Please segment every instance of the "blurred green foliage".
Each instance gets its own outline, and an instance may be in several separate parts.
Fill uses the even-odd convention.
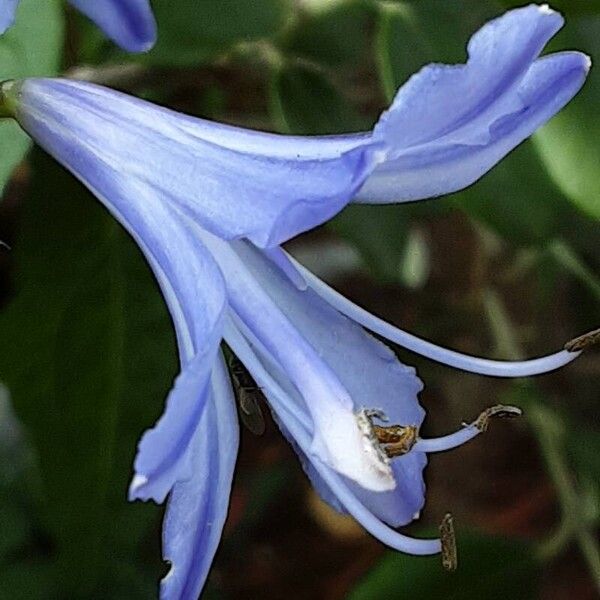
[[[0,599],[90,598],[131,599],[153,597],[160,573],[159,512],[153,505],[126,504],[127,485],[138,435],[155,421],[177,368],[173,331],[158,289],[134,243],[78,183],[38,150],[19,177],[27,180],[26,191],[12,192],[22,204],[14,253],[14,288],[0,318],[0,372],[25,433],[10,453],[1,443],[0,500]],[[402,83],[426,62],[464,62],[466,40],[477,28],[508,6],[522,4],[511,0],[410,0],[154,0],[160,41],[148,55],[125,57],[82,17],[71,12],[63,49],[63,10],[58,0],[22,0],[16,26],[0,38],[0,79],[56,73],[62,58],[64,70],[92,63],[101,82],[107,70],[124,61],[140,69],[129,79],[117,76],[114,86],[176,106],[195,107],[203,116],[261,126],[296,134],[336,133],[368,129]],[[573,283],[582,327],[598,319],[600,184],[600,73],[593,72],[583,92],[569,107],[474,186],[447,199],[411,205],[350,206],[328,226],[357,248],[372,274],[383,282],[417,287],[428,272],[428,243],[413,233],[459,209],[532,268],[542,293],[531,301],[547,304],[559,275]],[[455,576],[442,573],[437,562],[388,553],[349,597],[353,598],[534,598],[540,566],[532,558],[532,549],[516,542],[474,535],[460,539],[461,567]],[[581,429],[587,411],[566,408],[553,417],[568,424],[568,443],[555,450],[587,485],[586,498],[598,497],[600,434],[592,422]],[[556,0],[567,16],[567,26],[556,47],[579,48],[596,57],[600,36],[600,2],[595,0]],[[0,122],[0,189],[5,185],[30,144],[12,122]],[[275,467],[251,494],[251,514],[260,515],[287,478]],[[252,73],[249,99],[240,98],[237,84]],[[408,277],[417,268],[423,275]]]

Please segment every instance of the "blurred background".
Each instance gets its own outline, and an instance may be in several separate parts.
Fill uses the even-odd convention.
[[[158,289],[136,247],[100,205],[10,122],[0,122],[0,238],[10,246],[0,248],[0,594],[1,600],[85,599],[134,600],[157,597],[157,580],[168,571],[160,556],[161,507],[125,501],[137,439],[157,419],[177,368],[173,330]],[[432,436],[449,432],[494,402],[521,405],[526,415],[518,421],[493,423],[488,434],[451,453],[433,456],[426,471],[427,503],[422,519],[405,531],[430,536],[446,511],[453,512],[458,532],[459,570],[452,575],[442,570],[439,558],[416,558],[389,551],[352,521],[331,511],[313,494],[294,454],[270,419],[262,437],[244,430],[228,522],[205,593],[205,599],[482,599],[595,599],[600,593],[599,519],[600,515],[600,362],[592,350],[558,373],[527,380],[505,381],[466,374],[434,364],[398,349],[401,361],[416,366],[426,386],[420,398],[428,413],[423,432]],[[550,123],[471,188],[450,197],[410,205],[349,207],[330,223],[291,242],[288,248],[299,260],[352,299],[405,329],[456,350],[503,359],[543,355],[600,323],[600,70],[594,69],[580,95]],[[61,73],[105,84],[194,115],[258,129],[305,134],[348,132],[370,128],[409,75],[428,62],[464,62],[467,38],[488,19],[519,3],[508,0],[152,0],[159,25],[159,43],[147,56],[127,56],[105,39],[96,27],[57,0],[22,0],[16,26],[0,39],[0,79]],[[600,58],[600,0],[555,0],[568,21],[551,48],[576,48]]]

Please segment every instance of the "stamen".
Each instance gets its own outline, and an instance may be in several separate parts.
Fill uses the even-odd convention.
[[[513,406],[501,405],[496,405],[485,410],[479,415],[475,421],[470,424],[463,423],[463,428],[451,434],[436,438],[419,438],[414,446],[414,450],[418,452],[425,452],[429,453],[445,451],[455,448],[469,441],[481,433],[487,431],[489,426],[489,422],[492,417],[507,418],[520,416],[522,413],[521,409]]]
[[[600,327],[598,329],[588,332],[569,341],[564,346],[565,351],[573,353],[582,351],[593,345],[600,344]]]
[[[369,409],[362,409],[356,413],[356,419],[358,427],[362,434],[364,442],[364,447],[367,452],[374,452],[378,460],[384,465],[389,465],[390,462],[389,457],[381,445],[375,432],[375,428],[372,422],[372,418],[379,418],[381,411]]]
[[[389,418],[382,411],[375,409],[363,409],[357,412],[357,421],[361,430],[371,443],[377,450],[384,462],[389,463],[389,459],[407,454],[413,447],[417,441],[418,435],[418,429],[415,425],[405,426],[396,424],[387,426],[375,425],[372,419],[376,419],[387,422]]]
[[[441,550],[442,564],[444,568],[449,571],[455,571],[457,568],[457,550],[453,518],[451,514],[447,513],[444,517],[439,527],[441,544]]]
[[[419,429],[415,426],[407,426],[393,425],[391,426],[375,426],[373,427],[377,440],[380,444],[384,444],[383,448],[387,456],[390,458],[401,456],[408,453],[416,443]]]
[[[473,423],[472,425],[477,428],[481,432],[485,432],[488,430],[490,419],[494,417],[503,418],[514,418],[522,415],[522,410],[518,407],[507,405],[495,405],[483,411]]]
[[[469,372],[490,376],[511,378],[532,376],[556,370],[577,358],[578,354],[567,349],[539,358],[521,361],[507,361],[487,359],[469,355],[441,347],[402,330],[373,315],[344,297],[290,257],[290,259],[313,290],[340,312],[371,331],[404,348],[442,364]]]

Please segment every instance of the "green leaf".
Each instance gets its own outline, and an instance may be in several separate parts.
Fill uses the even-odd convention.
[[[49,592],[51,578],[50,564],[42,563],[23,562],[11,565],[0,570],[0,597],[15,600],[46,600],[50,597]]]
[[[574,211],[564,197],[549,178],[530,141],[527,141],[506,157],[480,180],[468,188],[451,196],[449,201],[463,210],[472,217],[481,222],[504,238],[517,245],[543,245],[553,238],[567,233],[571,225],[570,217]]]
[[[439,557],[416,557],[398,553],[388,552],[381,561],[349,595],[349,600],[388,600],[392,598],[443,598],[447,600],[463,600],[484,598],[488,600],[525,599],[535,597],[538,573],[531,553],[526,545],[510,540],[472,534],[459,536],[457,541],[459,558],[458,571],[449,574],[442,569]]]
[[[323,73],[310,67],[292,63],[274,69],[270,87],[270,99],[271,113],[280,130],[285,133],[302,134],[329,134],[342,133],[364,129],[366,125],[365,120],[359,116],[349,102],[338,91]]]
[[[155,48],[141,58],[143,61],[162,66],[181,66],[194,65],[227,51],[240,42],[248,42],[272,37],[281,31],[292,17],[292,2],[288,0],[199,0],[180,0],[175,4],[170,0],[155,0],[152,4],[157,19],[159,35]]]
[[[333,4],[329,2],[317,7],[303,15],[282,42],[281,48],[289,56],[300,56],[306,59],[334,67],[345,65],[355,68],[357,63],[364,59],[369,43],[369,36],[372,23],[373,11],[372,4],[363,0],[344,0]]]
[[[33,76],[52,76],[58,69],[63,37],[63,23],[60,3],[56,0],[22,0],[18,7],[15,25],[0,37],[0,80]],[[14,121],[0,119],[0,195],[16,166],[23,158],[30,144],[29,138]]]
[[[34,163],[34,179],[22,221],[22,231],[14,252],[19,265],[17,295],[0,317],[0,371],[8,384],[16,410],[27,431],[37,452],[44,493],[41,515],[56,546],[57,586],[65,595],[93,593],[118,551],[110,539],[116,537],[116,521],[129,542],[120,560],[133,560],[135,546],[156,514],[152,506],[127,505],[126,490],[137,438],[143,429],[153,424],[175,372],[175,349],[170,322],[155,285],[136,248],[108,213],[70,176],[48,158],[37,153]]]
[[[471,35],[488,20],[502,12],[500,4],[493,0],[458,0],[451,2],[441,2],[437,0],[420,0],[413,2],[383,2],[378,5],[380,7],[376,32],[376,57],[380,78],[389,101],[400,85],[423,66],[431,62],[457,63],[466,61],[466,45]]]
[[[600,174],[597,169],[600,162],[600,117],[597,112],[600,101],[600,74],[593,67],[586,83],[575,99],[534,136],[534,142],[553,179],[571,201],[583,212],[596,219],[600,219]],[[569,20],[557,41],[557,47],[576,48],[592,56],[597,56],[600,52],[600,16]]]

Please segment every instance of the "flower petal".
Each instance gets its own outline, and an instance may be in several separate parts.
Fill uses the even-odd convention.
[[[76,7],[93,21],[104,31],[107,36],[124,49],[130,52],[146,52],[155,44],[157,35],[155,20],[148,0],[68,0]]]
[[[312,290],[299,288],[287,272],[282,270],[262,252],[245,242],[236,242],[235,247],[244,265],[289,321],[338,379],[352,400],[351,414],[355,414],[363,408],[383,410],[393,423],[420,426],[424,413],[417,400],[417,395],[422,386],[413,369],[402,365],[388,348],[370,336],[359,326],[333,309]],[[424,486],[421,473],[426,463],[425,454],[414,452],[391,462],[396,486],[392,491],[380,490],[374,494],[360,479],[360,473],[342,469],[340,465],[324,460],[347,478],[349,489],[378,517],[395,526],[411,521],[424,503]],[[256,364],[256,360],[246,365],[269,396],[269,382],[260,382],[261,376],[267,379],[261,369],[265,369],[284,391],[294,410],[303,412],[310,425],[308,430],[311,435],[332,438],[339,427],[356,427],[355,423],[316,420],[314,415],[322,409],[321,400],[306,393],[306,385],[286,386],[274,359],[273,363]],[[305,462],[306,457],[302,456],[305,469],[323,498],[331,503],[332,494],[317,477],[313,467]],[[342,456],[351,454],[352,449],[349,445],[338,449]],[[228,339],[228,343],[238,353],[239,342]],[[308,372],[310,368],[306,363],[299,363],[298,369]],[[293,371],[288,368],[284,371],[294,379]],[[280,351],[284,354],[286,342],[282,342]],[[283,329],[278,323],[273,323],[275,328]],[[314,453],[323,460],[321,452]],[[258,355],[263,355],[257,346]]]
[[[239,436],[235,403],[227,371],[220,355],[215,364],[211,379],[208,404],[195,433],[191,448],[192,476],[188,481],[176,483],[168,502],[163,531],[164,558],[171,563],[171,569],[161,583],[161,600],[196,600],[203,586],[218,545],[227,513],[234,467],[237,455]]]
[[[16,14],[16,10],[18,6],[19,0],[3,0],[0,4],[0,35],[13,25],[15,18]]]
[[[293,138],[229,127],[186,116],[93,84],[59,79],[30,79],[16,85],[12,93],[19,106],[17,116],[24,129],[42,146],[94,191],[112,199],[115,204],[125,204],[133,195],[142,195],[147,202],[165,202],[191,215],[202,227],[225,239],[247,237],[263,246],[272,246],[330,218],[348,202],[370,172],[377,158],[376,145],[365,135],[354,136],[350,148],[340,153],[338,143],[328,138],[307,139],[304,144]],[[143,148],[144,160],[139,158]]]
[[[521,81],[512,99],[511,112],[500,114],[483,132],[469,131],[467,136],[462,142],[456,132],[433,142],[420,145],[397,152],[395,157],[378,167],[359,192],[357,201],[381,203],[416,200],[445,194],[460,190],[476,181],[507,154],[567,104],[583,85],[590,66],[589,57],[576,52],[563,52],[539,59],[534,63]]]
[[[248,268],[245,256],[235,250],[244,247],[244,242],[225,242],[198,228],[198,233],[217,261],[223,273],[227,286],[229,306],[233,317],[254,345],[261,347],[265,357],[284,373],[289,382],[302,394],[300,401],[304,400],[304,408],[310,415],[313,425],[313,452],[321,457],[326,464],[358,482],[367,489],[382,491],[395,488],[390,466],[368,433],[360,426],[350,394],[330,366],[319,355],[319,350],[313,347],[304,335],[265,291],[261,283]],[[285,273],[268,260],[264,260],[263,267],[276,269],[291,287],[298,289]]]
[[[175,482],[191,478],[190,441],[204,410],[208,393],[210,374],[221,342],[223,317],[226,305],[224,286],[221,274],[213,259],[183,219],[178,219],[161,204],[161,210],[139,210],[135,201],[116,216],[131,229],[150,262],[166,297],[176,328],[180,349],[182,371],[168,397],[165,412],[154,428],[145,433],[140,443],[135,463],[136,474],[130,488],[130,499],[152,499],[161,503]]]
[[[193,217],[204,228],[223,239],[248,238],[261,247],[272,247],[331,218],[355,196],[357,202],[386,202],[414,200],[453,192],[472,183],[561,108],[580,89],[590,64],[586,57],[575,53],[534,61],[545,43],[563,23],[561,17],[546,7],[531,6],[512,11],[481,29],[469,43],[469,64],[451,67],[431,66],[418,73],[400,91],[391,109],[382,116],[373,133],[318,137],[283,136],[246,130],[189,117],[93,84],[63,80],[33,79],[1,89],[9,106],[17,105],[17,118],[26,131],[94,191],[121,204],[137,193],[147,202],[164,201]],[[546,70],[560,66],[564,73],[555,73],[554,81],[539,76],[540,64]],[[143,147],[144,161],[138,158]]]
[[[193,458],[191,447],[191,441],[206,408],[207,400],[210,392],[209,387],[210,376],[218,350],[218,343],[208,347],[185,366],[178,377],[167,399],[165,412],[153,428],[145,432],[139,444],[135,464],[135,475],[130,485],[129,496],[130,500],[138,499],[145,500],[152,499],[161,504],[169,492],[178,481],[185,481],[192,477]]]
[[[245,364],[250,365],[258,364],[257,380],[269,395],[270,402],[282,425],[282,429],[293,441],[294,447],[298,449],[300,456],[311,457],[309,475],[317,483],[316,488],[325,500],[331,503],[334,508],[342,508],[349,513],[373,535],[386,544],[395,549],[412,554],[423,555],[435,554],[441,551],[441,544],[439,539],[428,540],[411,538],[397,532],[387,526],[371,511],[370,507],[361,502],[340,475],[319,460],[311,451],[311,432],[304,422],[303,415],[298,415],[295,407],[287,401],[285,392],[260,365],[260,361],[252,358],[253,351],[235,326],[229,323],[226,329],[226,336],[235,345],[239,342],[237,350]]]
[[[500,116],[507,113],[506,103],[511,104],[513,94],[523,77],[546,44],[563,25],[562,16],[545,6],[531,5],[510,11],[484,25],[471,39],[468,45],[468,62],[464,65],[429,65],[416,74],[399,90],[390,109],[384,113],[375,128],[374,135],[386,138],[393,147],[403,149],[431,142],[451,134],[464,140],[468,134],[464,129],[471,129],[470,135],[485,135],[490,124]]]

